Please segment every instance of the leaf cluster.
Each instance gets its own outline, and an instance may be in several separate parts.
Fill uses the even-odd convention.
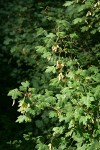
[[[53,2],[49,1],[33,1],[29,0],[24,2],[22,1],[10,3],[8,0],[8,8],[4,8],[6,13],[10,8],[9,14],[3,14],[3,16],[8,17],[7,22],[4,27],[3,35],[4,35],[3,51],[7,51],[16,62],[16,68],[12,72],[12,76],[18,76],[17,81],[22,84],[18,88],[14,89],[9,92],[8,96],[12,96],[12,100],[18,100],[18,111],[20,114],[17,119],[17,122],[21,123],[25,122],[30,129],[23,136],[22,142],[15,141],[15,146],[18,142],[20,147],[24,150],[25,144],[24,140],[30,143],[31,142],[30,149],[46,150],[55,150],[59,149],[66,150],[90,150],[95,149],[99,150],[99,132],[100,128],[99,123],[99,111],[100,89],[100,48],[100,42],[99,38],[100,34],[100,12],[100,2],[95,0],[78,0]],[[13,5],[17,3],[16,7],[12,7]],[[17,19],[13,16],[14,13]]]

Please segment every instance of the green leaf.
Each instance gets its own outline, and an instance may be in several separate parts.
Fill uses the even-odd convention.
[[[63,37],[67,34],[64,32],[58,32],[56,34],[58,37],[61,36],[59,37]]]
[[[83,4],[79,5],[78,10],[78,12],[80,12],[84,10],[85,8],[86,10],[86,5],[85,4],[81,5]]]
[[[83,123],[83,125],[86,125],[88,120],[92,119],[91,118],[91,116],[89,115],[85,116],[81,116],[80,120],[79,118],[79,123]]]
[[[53,128],[54,134],[62,134],[65,128],[66,127],[60,126],[62,127],[55,127]]]
[[[94,101],[94,97],[92,97],[88,95],[87,96],[83,96],[80,101],[81,103],[87,106],[87,108],[91,107],[91,102]]]
[[[30,116],[26,115],[20,115],[16,121],[17,122],[21,123],[24,122],[31,122],[31,120]]]
[[[94,150],[92,149],[96,150],[95,149],[98,150],[100,149],[100,142],[96,140],[94,140],[91,144],[88,149],[90,150]]]
[[[75,74],[73,73],[75,72],[70,71],[72,72],[70,72],[65,76],[71,79],[74,79]]]
[[[42,58],[47,58],[49,61],[51,54],[50,52],[45,52],[42,56]]]
[[[24,81],[26,82],[21,82],[21,84],[24,88],[28,88],[30,84],[29,83],[28,81]]]
[[[53,66],[48,66],[45,72],[48,73],[53,72],[51,73],[56,73],[56,68]]]
[[[13,100],[17,99],[17,98],[22,96],[21,92],[17,89],[12,89],[14,90],[10,90],[8,94],[8,96],[11,96]]]
[[[47,49],[43,46],[37,46],[35,47],[37,52],[40,53],[44,53],[46,50]]]
[[[87,26],[83,26],[81,29],[82,32],[88,31],[89,29],[89,27]]]
[[[57,112],[53,111],[50,111],[49,116],[49,118],[52,118],[57,117]]]
[[[71,33],[73,34],[70,34],[70,38],[77,39],[78,37],[79,36],[75,33]]]
[[[74,19],[73,23],[75,24],[80,23],[84,20],[81,18],[77,18],[75,19]]]
[[[42,35],[46,35],[48,33],[42,28],[38,28],[37,31],[36,35],[38,36]]]
[[[64,3],[66,4],[62,5],[66,7],[71,5],[75,2],[72,1],[68,1]]]
[[[49,38],[53,38],[57,36],[56,35],[52,33],[50,33],[45,37]]]
[[[97,85],[96,88],[93,89],[94,95],[94,97],[99,98],[100,98],[100,85]]]

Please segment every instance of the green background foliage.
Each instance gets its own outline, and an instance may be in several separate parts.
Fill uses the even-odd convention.
[[[100,130],[99,121],[99,111],[100,89],[100,11],[100,0],[86,0],[54,1],[37,0],[22,1],[24,0],[16,1],[18,0],[12,1],[6,0],[6,2],[1,1],[1,5],[2,7],[0,13],[2,21],[1,22],[1,39],[2,39],[0,60],[2,58],[1,68],[3,68],[6,63],[7,70],[5,67],[4,71],[6,80],[5,82],[9,80],[10,85],[6,86],[5,90],[9,90],[8,96],[12,96],[13,103],[15,110],[12,110],[13,112],[17,109],[18,113],[17,115],[13,116],[17,123],[12,122],[15,130],[15,137],[10,138],[6,138],[7,145],[14,149],[22,150],[27,148],[27,150],[35,149],[40,150],[100,150],[99,139]],[[12,129],[9,131],[13,132]],[[18,108],[16,108],[17,104]],[[12,136],[9,132],[10,136]]]

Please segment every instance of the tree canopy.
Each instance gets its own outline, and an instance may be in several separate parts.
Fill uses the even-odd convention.
[[[18,86],[13,85],[14,89],[10,89],[8,96],[11,96],[15,106],[18,101],[18,117],[16,121],[25,125],[23,130],[18,137],[7,142],[15,147],[15,149],[22,150],[27,147],[27,150],[35,149],[40,150],[99,150],[100,147],[99,142],[99,133],[100,129],[99,122],[99,111],[100,89],[100,0],[74,0],[64,1],[60,0],[56,1],[36,0],[23,1],[13,0],[15,1],[6,0],[4,4],[3,0],[1,2],[1,9],[0,13],[1,17],[1,35],[2,39],[0,60],[3,58],[2,63],[8,63],[8,69],[10,73],[10,78],[13,78]]]

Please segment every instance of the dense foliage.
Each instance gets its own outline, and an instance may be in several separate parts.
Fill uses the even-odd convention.
[[[100,89],[100,12],[100,0],[77,0],[63,1],[61,0],[57,1],[33,0],[25,1],[27,0],[13,1],[7,0],[5,4],[2,1],[1,17],[2,15],[2,32],[1,30],[3,42],[1,47],[2,51],[2,57],[6,56],[5,60],[12,68],[10,77],[17,80],[19,87],[9,91],[8,96],[12,96],[14,106],[18,101],[18,112],[20,112],[16,122],[22,123],[24,127],[23,131],[15,139],[8,141],[8,144],[14,145],[14,149],[24,150],[27,146],[27,150],[35,149],[40,150],[99,150],[100,147],[99,142],[99,133],[100,129],[99,122],[99,111]]]

